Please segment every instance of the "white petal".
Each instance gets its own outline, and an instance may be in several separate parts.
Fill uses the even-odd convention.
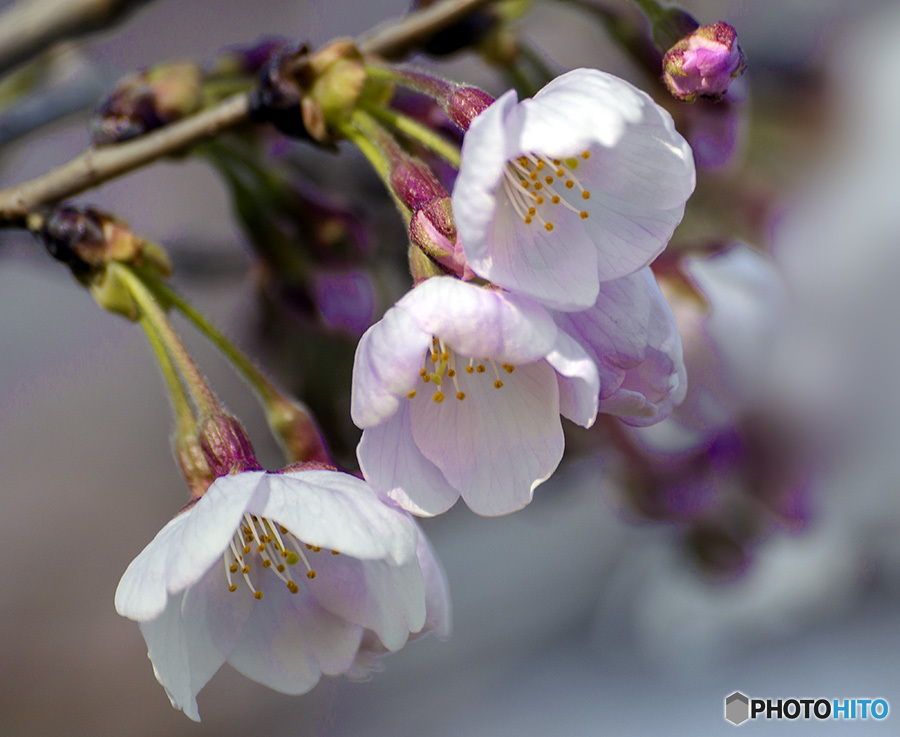
[[[449,637],[451,628],[451,609],[449,589],[447,579],[442,566],[433,549],[429,540],[421,529],[419,529],[418,557],[425,585],[426,615],[426,620],[421,630],[410,637],[411,640],[433,631],[439,639],[445,639]]]
[[[361,639],[363,629],[323,609],[301,583],[299,594],[291,594],[280,580],[264,569],[257,577],[264,598],[253,601],[251,616],[245,628],[243,637],[229,657],[229,663],[247,677],[279,692],[294,695],[307,692],[316,685],[322,674],[335,675],[342,673],[351,667]]]
[[[673,406],[683,400],[686,389],[681,342],[671,310],[663,297],[649,267],[635,274],[602,284],[600,296],[594,308],[578,313],[557,313],[555,317],[561,329],[577,340],[597,364],[600,376],[600,411],[618,415],[635,424],[649,424],[659,421],[669,414]]]
[[[584,427],[592,427],[597,415],[600,387],[600,381],[597,366],[580,345],[561,329],[557,335],[557,341],[553,351],[548,354],[546,360],[557,372],[560,398],[560,414]]]
[[[185,522],[179,529],[178,535],[170,539],[167,568],[167,586],[170,593],[178,592],[198,581],[210,568],[220,560],[261,482],[267,474],[262,470],[218,477],[196,504],[184,514]]]
[[[357,427],[364,428],[378,424],[393,415],[397,410],[400,398],[416,387],[425,349],[431,346],[432,334],[417,328],[406,312],[395,306],[387,311],[382,319],[367,330],[360,340],[354,358],[351,395],[351,416]]]
[[[491,289],[487,289],[450,277],[436,277],[423,282],[401,299],[396,307],[407,313],[419,329],[431,336],[436,336],[455,351],[468,357],[490,357],[502,362],[514,364],[531,362],[542,358],[552,347],[557,331],[552,319],[542,306],[531,300]]]
[[[556,374],[544,360],[536,363],[516,367],[513,374],[502,373],[504,388],[494,389],[492,373],[469,375],[463,388],[467,396],[462,402],[450,394],[440,405],[422,392],[410,402],[413,437],[424,455],[441,469],[448,481],[457,488],[470,508],[480,515],[493,516],[516,511],[530,502],[534,488],[549,477],[561,460],[564,442],[559,415],[559,400]]]
[[[258,495],[263,504],[251,508],[254,513],[284,525],[299,539],[309,544],[337,550],[354,558],[367,559],[385,559],[402,564],[414,559],[416,548],[416,531],[414,523],[401,511],[383,502],[365,482],[348,474],[331,471],[319,470],[267,475],[267,494]]]
[[[495,192],[503,176],[505,167],[517,144],[522,117],[514,89],[510,90],[499,98],[488,108],[474,119],[464,138],[461,153],[462,165],[453,187],[452,206],[456,226],[470,264],[487,257],[486,246],[487,229],[496,209]]]
[[[453,505],[459,497],[459,492],[448,483],[439,469],[421,453],[413,439],[409,418],[408,399],[397,413],[383,424],[365,429],[356,451],[361,471],[373,488],[383,493],[409,512],[421,516],[432,516],[443,513]]]
[[[341,617],[376,633],[386,648],[392,651],[400,649],[407,641],[410,631],[418,631],[424,626],[426,613],[424,583],[417,558],[401,566],[382,561],[360,561],[343,554],[335,556],[326,551],[311,555],[310,562],[317,573],[316,579],[307,581],[308,589],[324,608]]]

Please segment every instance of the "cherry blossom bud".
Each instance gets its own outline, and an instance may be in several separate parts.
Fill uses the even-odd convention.
[[[102,102],[90,124],[93,145],[105,145],[130,139],[189,115],[198,109],[201,103],[201,71],[193,62],[176,62],[150,68],[128,76],[119,81],[106,99]]]
[[[719,99],[725,94],[731,81],[745,72],[746,63],[742,52],[736,41],[736,33],[733,27],[723,22],[701,27],[674,45],[663,58],[664,81],[673,96],[684,102],[693,102],[698,96],[715,100]]]
[[[410,222],[409,233],[410,242],[452,273],[465,280],[471,280],[474,275],[467,263],[462,245],[458,238],[453,221],[450,197],[436,199],[417,210]]]
[[[494,98],[487,93],[475,87],[460,87],[454,91],[445,107],[448,117],[464,130],[468,130],[473,119],[490,106],[494,102]]]

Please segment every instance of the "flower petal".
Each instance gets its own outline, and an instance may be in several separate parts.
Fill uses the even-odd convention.
[[[392,651],[399,650],[406,642],[411,631],[418,631],[424,626],[426,613],[423,577],[416,558],[401,566],[383,561],[360,561],[343,554],[336,556],[320,552],[310,560],[317,573],[316,578],[307,582],[309,591],[324,608],[341,617],[376,633],[386,648]]]
[[[562,330],[577,340],[593,359],[598,367],[601,385],[599,411],[617,415],[630,424],[645,425],[657,422],[669,414],[673,406],[684,399],[686,384],[681,342],[671,310],[662,295],[650,269],[646,268],[635,274],[602,284],[598,301],[591,309],[576,313],[555,313],[555,319]]]
[[[357,455],[362,473],[371,486],[393,500],[404,509],[419,516],[432,516],[443,513],[453,505],[459,497],[459,492],[448,483],[439,469],[423,455],[413,440],[409,417],[408,400],[404,400],[400,410],[382,424],[365,429],[357,449]]]
[[[450,483],[459,490],[469,507],[478,514],[489,516],[501,515],[520,509],[530,502],[534,488],[549,477],[561,460],[564,442],[559,415],[559,398],[556,374],[545,361],[515,367],[514,374],[503,374],[504,388],[495,389],[491,377],[475,375],[466,385],[467,398],[461,401],[451,397],[439,404],[421,392],[409,403],[413,436],[422,453],[439,468]]]
[[[351,667],[362,637],[362,628],[324,610],[302,584],[298,595],[291,594],[275,576],[263,571],[258,577],[262,600],[253,600],[251,616],[245,628],[243,637],[227,660],[237,670],[249,678],[282,693],[297,695],[307,692],[317,684],[322,674],[335,675],[342,673]]]
[[[547,355],[546,360],[557,371],[560,400],[560,414],[584,427],[592,427],[597,415],[600,387],[600,380],[596,364],[579,344],[562,330],[557,333],[557,340],[554,350]]]
[[[423,531],[419,527],[418,548],[417,555],[424,580],[426,608],[426,616],[424,624],[419,632],[411,634],[410,640],[433,631],[439,639],[445,639],[449,637],[451,628],[451,609],[449,589],[447,579],[442,566],[433,549],[432,545]]]
[[[431,345],[432,334],[417,327],[407,312],[395,306],[387,311],[381,320],[367,330],[360,340],[354,358],[351,395],[351,415],[354,422],[359,428],[366,428],[384,421],[396,412],[400,398],[416,387],[425,350]]]
[[[468,357],[488,357],[511,364],[528,363],[542,358],[552,347],[556,333],[556,327],[547,311],[534,301],[492,289],[487,289],[450,277],[435,277],[422,282],[397,303],[396,308],[405,311],[420,330],[431,336],[436,336],[455,351]]]
[[[401,511],[383,502],[365,482],[348,474],[333,471],[317,470],[268,475],[266,480],[268,493],[259,495],[262,505],[252,507],[252,512],[284,525],[299,539],[309,544],[337,550],[358,559],[386,559],[399,565],[414,559],[417,533],[413,522]]]

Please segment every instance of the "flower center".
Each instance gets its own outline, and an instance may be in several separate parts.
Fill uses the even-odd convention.
[[[527,226],[537,220],[549,233],[555,229],[552,217],[554,206],[561,205],[563,209],[577,214],[583,220],[590,216],[588,210],[579,210],[564,197],[565,190],[578,190],[582,200],[588,201],[591,195],[574,174],[580,163],[577,157],[570,157],[562,160],[534,154],[525,154],[509,161],[504,172],[503,187],[514,209]],[[579,154],[582,160],[590,159],[590,152],[586,150]]]
[[[435,386],[435,390],[432,396],[433,402],[440,403],[445,399],[445,378],[451,380],[456,399],[461,401],[466,399],[464,388],[465,382],[488,374],[487,363],[493,372],[486,377],[494,376],[493,387],[498,390],[504,386],[497,364],[491,359],[485,359],[476,362],[474,358],[459,357],[438,338],[433,337],[431,351],[425,354],[424,365],[419,372],[423,384]],[[515,367],[509,364],[501,364],[500,368],[508,374],[512,374]],[[416,396],[418,390],[414,389],[406,395],[410,400]],[[463,378],[467,375],[473,378]],[[463,373],[459,373],[460,368]]]
[[[223,555],[226,576],[229,591],[236,591],[238,587],[231,576],[240,574],[256,599],[263,599],[262,591],[255,587],[250,578],[250,559],[256,555],[261,561],[262,567],[271,571],[284,582],[291,594],[299,593],[299,585],[295,582],[290,568],[302,561],[306,569],[305,575],[309,579],[316,579],[316,572],[310,563],[304,550],[313,553],[319,553],[323,548],[301,542],[285,527],[263,517],[245,514],[242,525],[236,530],[227,550]],[[331,555],[339,555],[338,551],[332,550]]]

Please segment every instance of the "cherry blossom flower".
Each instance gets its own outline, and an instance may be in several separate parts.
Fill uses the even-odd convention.
[[[355,423],[364,430],[357,453],[364,475],[370,483],[412,513],[429,516],[444,512],[461,496],[472,510],[487,517],[512,512],[529,503],[534,489],[554,471],[562,457],[564,445],[560,414],[586,427],[595,420],[599,386],[597,368],[582,347],[557,327],[547,310],[531,299],[447,277],[426,279],[406,295],[363,335],[356,352],[350,410]]]
[[[696,180],[691,148],[675,129],[671,117],[646,94],[618,78],[596,70],[578,69],[556,78],[530,99],[518,101],[514,90],[506,93],[474,119],[463,140],[461,168],[451,196],[456,224],[472,271],[495,284],[532,297],[558,310],[577,310],[591,307],[597,301],[600,283],[628,275],[649,264],[664,249],[682,215]]]
[[[165,688],[173,705],[199,721],[196,695],[225,661],[253,680],[286,694],[301,694],[311,689],[323,674],[362,676],[371,663],[364,657],[369,650],[397,651],[411,635],[433,629],[446,635],[448,607],[441,569],[410,516],[380,500],[364,481],[333,470],[309,470],[274,473],[252,470],[218,477],[203,496],[168,523],[125,571],[116,593],[117,612],[139,622],[157,678]]]
[[[636,426],[653,425],[668,417],[675,406],[683,402],[687,389],[687,376],[683,360],[682,344],[675,318],[648,266],[633,274],[600,284],[600,294],[592,308],[579,312],[554,312],[554,318],[558,326],[582,346],[598,368],[600,379],[599,412],[615,415],[628,424]]]

